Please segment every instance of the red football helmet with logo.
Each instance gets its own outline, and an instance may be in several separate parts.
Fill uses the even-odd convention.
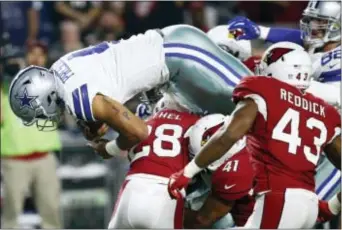
[[[189,146],[190,158],[193,158],[203,147],[212,136],[229,120],[229,116],[225,116],[222,114],[212,114],[205,116],[198,120],[191,129],[189,136]],[[244,137],[239,140],[239,141],[235,143],[229,151],[219,159],[208,166],[208,170],[214,171],[223,163],[229,158],[236,154],[246,146],[246,138]]]
[[[260,75],[269,76],[279,80],[287,83],[301,89],[305,89],[309,87],[311,78],[312,70],[312,66],[311,59],[309,55],[304,49],[304,48],[294,43],[288,42],[280,42],[274,44],[267,49],[262,56],[258,71]]]

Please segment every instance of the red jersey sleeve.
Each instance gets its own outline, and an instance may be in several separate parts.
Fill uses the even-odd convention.
[[[252,56],[250,57],[244,61],[242,62],[254,73],[255,73],[257,65],[261,62],[260,61],[261,57],[259,56]]]
[[[267,90],[267,86],[270,82],[269,83],[270,78],[261,76],[251,76],[243,79],[236,87],[233,92],[233,102],[237,104],[240,101],[244,99],[249,98],[251,99],[257,104],[259,113],[262,115],[265,120],[267,120],[267,105],[266,101],[267,95],[266,96]]]
[[[249,154],[245,148],[226,161],[213,173],[212,178],[212,189],[213,195],[225,200],[234,201],[232,200],[237,200],[247,195],[252,188],[253,177],[253,173],[251,165],[249,161]]]

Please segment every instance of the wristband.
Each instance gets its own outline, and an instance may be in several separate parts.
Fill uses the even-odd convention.
[[[259,26],[260,32],[259,38],[265,40],[267,39],[270,29],[269,27]]]
[[[185,177],[190,178],[194,177],[196,174],[202,170],[202,168],[201,168],[195,163],[194,159],[188,163],[184,169],[184,173],[183,173]]]
[[[116,140],[113,140],[111,141],[107,143],[106,142],[105,148],[108,154],[112,156],[114,156],[119,155],[121,151],[123,151],[122,149],[118,147],[117,142]]]
[[[328,201],[328,205],[329,209],[330,210],[332,214],[337,215],[341,210],[341,204],[338,199],[337,194],[335,195]]]

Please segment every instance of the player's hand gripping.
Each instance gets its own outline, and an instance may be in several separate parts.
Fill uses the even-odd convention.
[[[323,223],[332,220],[334,216],[338,215],[340,213],[341,209],[341,203],[340,201],[341,193],[339,193],[334,196],[327,202],[325,201],[319,200],[319,212],[317,221],[321,223]]]
[[[325,201],[321,201],[320,199],[319,204],[319,213],[317,221],[321,223],[323,223],[329,221],[334,218],[333,212],[332,214],[329,208],[328,203]]]
[[[106,134],[109,129],[109,126],[104,123],[100,122],[96,122],[88,123],[84,121],[80,120],[78,120],[77,123],[78,126],[82,132],[85,138],[90,141],[95,141],[93,140],[98,139],[101,137]]]
[[[238,40],[251,40],[256,39],[260,37],[260,29],[258,25],[252,21],[245,17],[239,16],[237,16],[228,22],[228,30],[234,33],[234,31],[240,31],[241,33],[241,35],[237,35],[236,38]]]
[[[187,187],[191,180],[191,178],[185,176],[184,174],[184,170],[182,170],[178,172],[171,175],[170,178],[168,185],[168,192],[172,199],[183,199],[185,196],[184,189]]]
[[[109,159],[113,157],[112,155],[108,154],[105,147],[109,140],[103,139],[100,139],[96,140],[88,142],[87,146],[92,147],[94,151],[104,159]]]

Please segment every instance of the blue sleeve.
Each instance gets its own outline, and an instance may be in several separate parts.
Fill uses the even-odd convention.
[[[283,41],[287,41],[295,43],[300,45],[303,46],[303,41],[301,37],[301,31],[297,29],[281,28],[271,28],[267,37],[266,40],[268,42],[274,43]]]

